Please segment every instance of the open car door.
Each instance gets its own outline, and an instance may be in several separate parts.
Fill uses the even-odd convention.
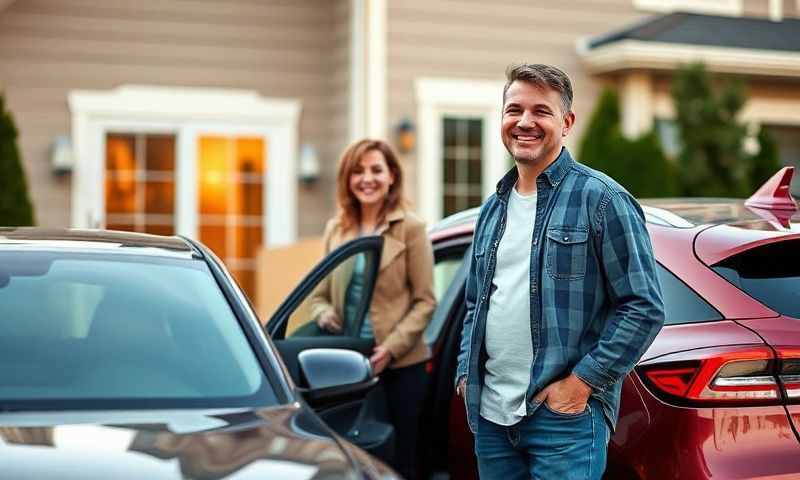
[[[304,390],[312,386],[305,376],[301,365],[304,352],[316,349],[334,349],[358,352],[368,358],[372,353],[374,342],[369,329],[364,329],[364,320],[368,311],[379,268],[383,239],[380,235],[356,239],[341,246],[326,256],[306,277],[278,308],[267,324],[267,331],[281,354],[296,385]],[[394,447],[394,429],[388,421],[385,397],[379,382],[373,382],[371,387],[326,400],[307,395],[306,400],[332,429],[353,443],[385,461],[390,461]],[[333,311],[342,322],[342,332],[332,333],[321,329],[316,322],[321,313]],[[328,373],[336,384],[337,368],[332,368]]]

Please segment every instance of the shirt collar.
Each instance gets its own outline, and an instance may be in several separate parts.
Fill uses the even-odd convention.
[[[564,178],[574,162],[570,154],[566,148],[563,146],[561,152],[554,162],[549,165],[540,175],[539,178],[543,178],[548,181],[551,187],[557,186]],[[516,166],[505,174],[505,176],[497,183],[497,195],[500,197],[505,197],[516,182],[518,178],[518,172]]]

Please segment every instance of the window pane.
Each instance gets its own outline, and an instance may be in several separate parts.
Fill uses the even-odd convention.
[[[227,231],[225,226],[205,225],[200,225],[200,241],[212,250],[219,257],[224,260],[227,255],[226,243],[227,245],[226,237]]]
[[[373,338],[373,331],[368,316],[367,292],[372,288],[370,275],[376,256],[366,253],[360,253],[344,261],[333,270],[298,307],[288,321],[286,336],[299,337],[337,335],[319,328],[317,321],[321,315],[328,313],[334,314],[342,326],[342,330],[338,335],[362,338]]]
[[[238,214],[257,216],[261,216],[263,211],[263,203],[264,197],[262,184],[240,183],[238,186]]]
[[[264,141],[260,138],[239,138],[236,140],[237,162],[237,171],[241,173],[250,174],[263,174],[264,170]]]
[[[246,292],[255,292],[255,271],[248,269],[230,269],[231,273],[239,284],[242,289]]]
[[[255,226],[237,226],[235,230],[236,234],[236,248],[233,255],[240,258],[255,258],[258,250],[262,243],[262,227],[260,224]]]
[[[433,279],[434,294],[437,301],[437,305],[441,307],[445,306],[443,302],[444,298],[464,260],[462,251],[447,257],[437,260],[434,266]],[[438,307],[430,322],[423,333],[423,337],[427,345],[432,345],[439,337],[442,328],[450,312],[446,311],[440,311]],[[463,276],[461,280],[463,285]]]
[[[722,319],[720,314],[696,293],[673,274],[659,264],[656,268],[662,288],[662,293],[665,306],[665,324],[695,323]]]
[[[469,170],[468,177],[468,181],[470,185],[481,185],[482,173],[481,169],[482,167],[480,156],[476,159],[471,159],[467,164]]]
[[[135,137],[131,135],[123,135],[109,134],[106,138],[106,164],[105,195],[106,211],[110,213],[133,213],[136,209],[136,193],[137,183],[136,178]]]
[[[790,240],[768,244],[751,249],[727,259],[713,267],[715,271],[746,293],[780,314],[800,319],[800,241]]]
[[[200,240],[208,245],[226,264],[248,295],[252,295],[254,291],[253,271],[248,265],[252,263],[262,242],[265,189],[264,176],[266,167],[265,150],[265,139],[256,137],[236,137],[206,136],[199,139],[198,171],[200,216]]]
[[[444,212],[443,212],[445,216],[458,212],[458,206],[457,197],[450,195],[445,195],[444,202]]]
[[[231,158],[233,145],[231,140],[220,137],[202,137],[199,141],[198,176],[200,214],[211,213],[221,214],[227,212],[228,194],[227,184],[230,178],[229,166]]]
[[[151,171],[167,171],[171,172],[175,170],[175,135],[147,135],[145,144],[146,154],[146,170]]]
[[[174,227],[175,226],[171,225],[144,224],[144,232],[150,234],[169,236],[174,235]]]
[[[106,169],[112,171],[133,171],[137,170],[135,155],[135,137],[132,135],[112,134],[108,134],[106,140]]]
[[[473,119],[468,121],[468,136],[469,134],[468,144],[471,146],[475,146],[480,147],[482,144],[482,121]]]
[[[482,197],[483,196],[474,194],[469,196],[466,207],[464,208],[468,208],[480,206],[482,202]]]
[[[450,184],[456,182],[456,161],[451,157],[445,156],[444,161],[444,180],[445,184]]]
[[[172,214],[174,211],[174,184],[171,182],[148,182],[144,184],[145,208],[145,213],[153,213]]]
[[[108,134],[106,138],[106,160],[105,185],[106,225],[120,227],[124,226],[132,231],[144,232],[154,230],[144,223],[154,223],[149,220],[145,221],[147,214],[163,214],[163,218],[155,222],[156,225],[170,226],[169,231],[174,231],[173,223],[175,187],[174,182],[174,154],[175,136],[159,134]]]
[[[450,118],[445,118],[443,126],[443,137],[444,146],[447,147],[454,146],[458,144],[456,136],[457,124],[457,120]]]
[[[482,135],[483,123],[481,119],[459,118],[443,118],[444,133],[442,166],[443,164],[443,215],[448,215],[480,203],[475,203],[473,197],[479,197],[482,190]]]

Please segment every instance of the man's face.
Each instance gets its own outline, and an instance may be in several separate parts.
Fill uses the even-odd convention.
[[[501,135],[503,143],[516,162],[532,165],[542,162],[548,163],[556,158],[561,150],[564,138],[569,133],[575,118],[572,112],[562,113],[559,91],[546,87],[540,87],[532,83],[515,80],[507,90],[502,114]]]

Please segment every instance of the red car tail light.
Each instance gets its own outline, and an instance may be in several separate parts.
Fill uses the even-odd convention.
[[[689,405],[732,405],[781,403],[781,392],[775,373],[775,358],[772,350],[765,346],[747,346],[745,347],[723,347],[707,350],[698,350],[669,355],[639,366],[637,370],[649,388],[657,396],[668,402]],[[800,395],[800,384],[798,384],[798,395]]]
[[[779,377],[788,401],[791,403],[800,403],[800,348],[794,348],[778,347],[777,350],[780,362]]]

